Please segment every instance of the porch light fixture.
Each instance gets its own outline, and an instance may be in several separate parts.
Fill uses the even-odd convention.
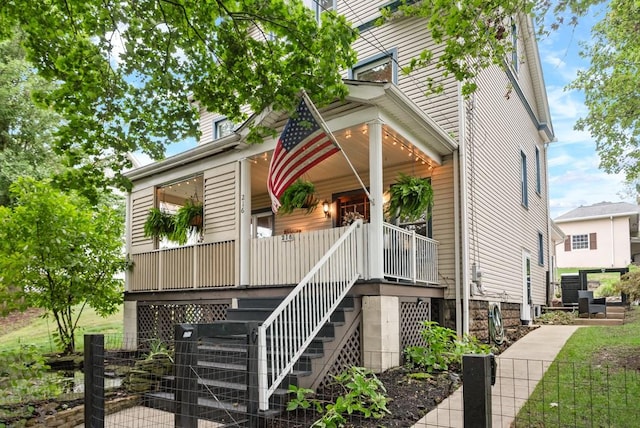
[[[322,204],[323,210],[326,219],[331,217],[330,209],[330,205],[328,201],[326,200],[324,200]]]

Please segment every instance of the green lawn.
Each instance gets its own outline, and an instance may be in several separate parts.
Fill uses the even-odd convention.
[[[44,352],[56,352],[57,350],[53,337],[57,330],[55,320],[51,317],[47,318],[35,318],[29,325],[10,332],[4,335],[0,336],[0,349],[8,350],[18,347],[22,344],[34,344]],[[123,331],[123,311],[122,306],[117,312],[106,318],[102,318],[91,308],[85,308],[78,324],[79,328],[76,331],[76,350],[83,350],[83,334],[103,334],[111,336],[121,336]]]
[[[607,427],[632,427],[640,425],[640,407],[637,402],[640,394],[640,311],[635,307],[627,317],[628,323],[620,326],[594,327],[585,327],[578,330],[565,345],[517,417],[515,426],[530,427],[560,426]]]

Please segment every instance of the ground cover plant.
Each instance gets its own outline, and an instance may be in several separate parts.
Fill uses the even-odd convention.
[[[640,312],[639,307],[633,307],[626,316],[625,325],[581,328],[569,339],[538,385],[529,399],[520,411],[515,421],[515,426],[531,427],[556,426],[628,427],[637,426],[640,415],[640,409],[637,405],[637,399],[640,395]]]

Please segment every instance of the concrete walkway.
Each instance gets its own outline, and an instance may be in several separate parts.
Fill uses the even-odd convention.
[[[570,336],[577,330],[580,326],[559,326],[549,325],[541,326],[513,344],[507,350],[497,357],[498,363],[498,372],[495,386],[492,387],[492,422],[494,428],[502,427],[508,428],[519,410],[526,401],[547,369]],[[441,427],[464,428],[463,419],[462,386],[416,424],[414,428]]]

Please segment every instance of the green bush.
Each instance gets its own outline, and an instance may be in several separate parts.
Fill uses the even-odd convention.
[[[55,374],[50,372],[44,357],[34,345],[23,345],[19,348],[0,352],[0,404],[17,403],[33,400],[52,398],[58,396],[62,391],[61,378]]]
[[[299,388],[293,385],[289,385],[289,392],[295,396],[288,402],[287,410],[292,411],[300,408],[307,409],[313,406],[317,412],[322,413],[322,417],[314,422],[311,426],[322,428],[334,428],[342,426],[346,423],[345,415],[350,415],[357,412],[366,418],[380,419],[386,414],[390,413],[386,406],[387,400],[385,387],[371,370],[361,367],[351,367],[350,369],[334,377],[335,382],[343,387],[345,394],[336,398],[335,402],[327,403],[317,399],[309,398],[313,391],[305,388]]]
[[[601,285],[594,291],[594,297],[607,297],[620,295],[616,288],[616,284],[612,283],[605,283]]]
[[[422,368],[430,372],[437,370],[448,370],[452,364],[461,365],[463,354],[488,354],[490,351],[490,345],[482,344],[474,336],[465,335],[459,340],[455,331],[441,326],[437,323],[432,321],[425,321],[422,323],[425,328],[421,330],[421,334],[427,345],[426,347],[414,346],[406,348],[404,352],[407,359],[408,364]]]
[[[561,311],[550,311],[543,314],[536,318],[536,323],[540,324],[551,325],[571,325],[576,317],[577,314],[573,312]]]

